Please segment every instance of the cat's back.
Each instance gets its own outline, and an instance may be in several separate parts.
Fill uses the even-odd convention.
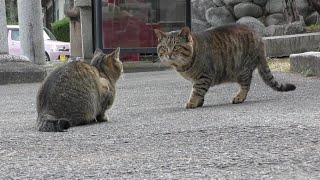
[[[80,94],[84,95],[87,93],[92,93],[96,86],[96,80],[98,77],[98,71],[90,65],[80,61],[73,61],[55,69],[49,74],[42,84],[38,92],[38,109],[48,103],[53,102],[65,101],[65,98],[69,98],[70,102],[72,97],[79,97]]]
[[[212,36],[214,35],[219,36],[223,36],[227,35],[229,36],[246,35],[251,35],[259,37],[258,33],[257,32],[246,25],[242,24],[235,23],[233,24],[229,24],[221,26],[214,27],[204,30],[206,31],[201,32],[206,35],[210,35]]]
[[[216,54],[219,52],[225,52],[228,54],[232,54],[238,52],[256,51],[258,49],[264,49],[264,44],[262,38],[258,33],[246,25],[240,24],[234,23],[236,24],[231,24],[210,28],[204,31],[195,33],[193,34],[193,38],[195,42],[195,49],[198,54],[208,54],[208,49],[212,49],[212,55]]]

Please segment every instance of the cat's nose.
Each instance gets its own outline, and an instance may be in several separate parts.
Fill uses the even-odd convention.
[[[168,55],[168,56],[171,60],[172,58],[173,53],[171,51]]]

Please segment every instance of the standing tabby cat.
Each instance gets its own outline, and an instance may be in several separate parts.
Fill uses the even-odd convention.
[[[193,83],[193,87],[191,95],[186,105],[186,108],[194,108],[202,106],[204,102],[204,97],[210,86],[212,86],[226,82],[236,82],[240,85],[240,89],[238,93],[233,99],[232,103],[241,103],[246,99],[250,86],[253,72],[257,67],[261,77],[268,86],[277,91],[290,91],[296,88],[294,84],[279,84],[273,77],[267,64],[264,44],[261,37],[254,31],[244,25],[236,24],[232,24],[206,30],[207,31],[192,34],[187,26],[180,31],[175,31],[166,33],[156,29],[155,32],[158,38],[159,43],[157,47],[158,55],[162,63],[173,66],[180,75]]]
[[[39,131],[64,131],[71,126],[81,125],[91,123],[96,121],[101,122],[108,120],[104,112],[111,107],[114,101],[115,95],[115,85],[123,70],[122,64],[119,58],[120,49],[119,48],[109,55],[104,54],[100,49],[96,50],[90,65],[79,61],[74,61],[56,69],[46,78],[39,90],[37,98],[37,113],[38,111],[37,123]]]

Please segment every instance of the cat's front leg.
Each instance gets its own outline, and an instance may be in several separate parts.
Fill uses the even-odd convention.
[[[204,103],[204,97],[210,87],[211,82],[200,80],[198,82],[194,83],[190,98],[186,105],[187,110],[188,109],[192,109],[197,107],[201,107]]]

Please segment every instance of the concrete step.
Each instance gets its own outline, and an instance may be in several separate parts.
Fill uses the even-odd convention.
[[[320,77],[320,52],[305,52],[307,53],[292,54],[289,56],[290,62],[290,67],[293,71],[305,74],[307,76],[316,76]]]

